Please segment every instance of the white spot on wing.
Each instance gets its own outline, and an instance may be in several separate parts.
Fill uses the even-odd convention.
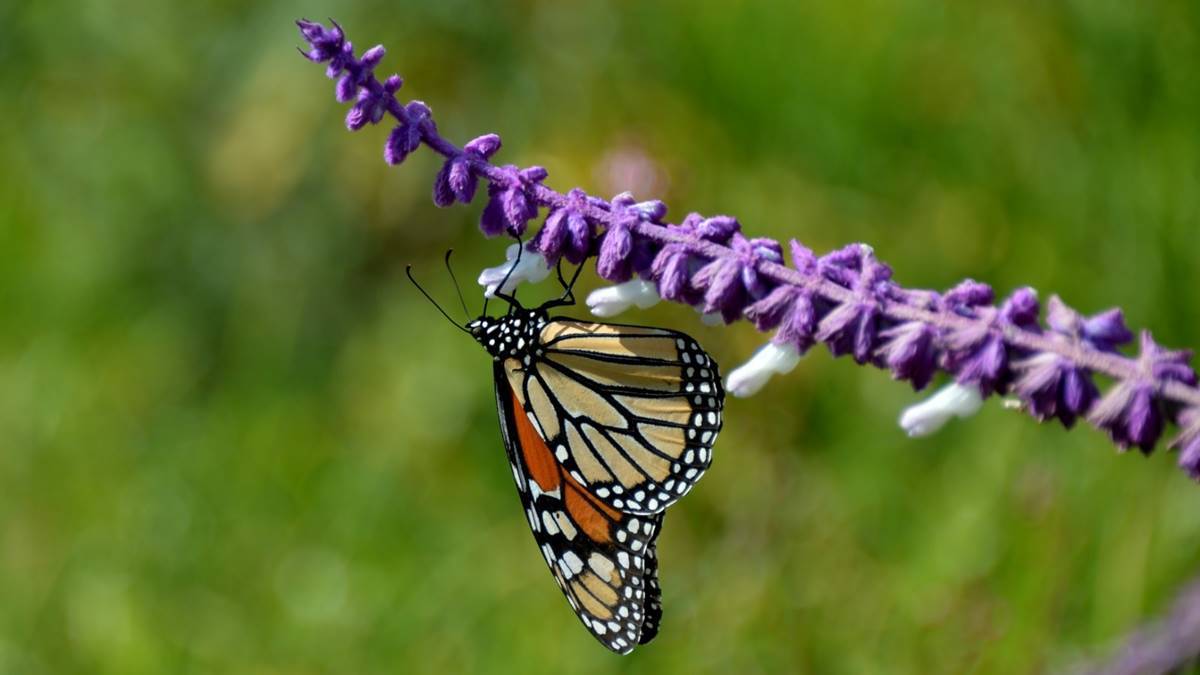
[[[560,511],[554,512],[554,518],[560,529],[564,537],[569,540],[573,540],[577,533],[577,530],[571,521],[564,512]]]
[[[607,581],[615,568],[613,562],[608,558],[598,553],[592,553],[588,560],[588,566],[598,575],[603,579]]]

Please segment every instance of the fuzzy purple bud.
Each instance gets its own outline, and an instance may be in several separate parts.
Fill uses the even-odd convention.
[[[1126,326],[1121,310],[1115,309],[1107,310],[1086,318],[1068,306],[1056,295],[1051,295],[1049,303],[1046,303],[1046,324],[1059,335],[1063,335],[1103,352],[1116,352],[1116,348],[1133,340],[1133,335]]]
[[[789,241],[790,250],[792,255],[792,264],[795,269],[805,275],[813,275],[817,273],[818,269],[818,260],[813,251],[794,238]]]
[[[632,276],[632,266],[629,260],[633,250],[633,235],[631,230],[632,222],[628,220],[613,222],[604,234],[601,243],[597,265],[597,272],[601,277],[611,281],[620,283],[629,280]]]
[[[696,232],[700,238],[717,243],[725,244],[732,238],[734,234],[740,232],[741,227],[739,221],[734,217],[723,215],[719,215],[704,219],[696,225]]]
[[[1030,413],[1040,421],[1056,417],[1068,428],[1072,427],[1077,417],[1087,413],[1100,394],[1088,371],[1053,353],[1043,353],[1015,363],[1014,368],[1018,374],[1012,387],[1017,396],[1024,401]]]
[[[777,330],[772,342],[794,346],[800,354],[805,352],[815,343],[816,313],[811,295],[807,290],[788,285],[781,285],[770,292],[762,299],[748,306],[744,312],[745,316],[756,325],[759,330]]]
[[[354,99],[358,88],[358,84],[355,77],[350,74],[346,74],[339,79],[335,87],[335,98],[340,103],[346,103]]]
[[[426,126],[434,124],[429,116],[431,112],[425,104],[419,101],[413,101],[404,108],[405,116],[405,121],[397,125],[390,134],[385,144],[385,161],[391,165],[399,165],[412,152],[416,150],[420,145]]]
[[[730,323],[740,315],[744,298],[744,287],[741,282],[742,262],[735,257],[731,256],[708,261],[694,276],[692,282],[698,290],[703,291],[703,312],[708,313],[719,312],[726,323]],[[745,238],[739,232],[734,235],[745,245]]]
[[[818,313],[810,289],[787,284],[776,287],[759,300],[746,308],[744,314],[760,331],[777,330],[771,342],[795,347],[799,353],[805,353],[815,342],[815,334],[818,318]],[[794,267],[803,274],[810,275],[816,272],[816,260],[811,251],[793,239],[791,245]]]
[[[1134,337],[1125,324],[1122,313],[1119,309],[1113,308],[1089,317],[1084,317],[1064,303],[1056,294],[1048,300],[1046,323],[1055,333],[1067,336],[1101,351],[1115,352],[1117,347],[1131,341]]]
[[[597,275],[610,281],[621,283],[629,280],[635,272],[646,277],[650,277],[655,253],[651,240],[634,236],[633,227],[640,222],[656,222],[666,214],[665,203],[654,201],[637,203],[629,192],[618,194],[608,206],[613,218],[601,240],[597,263]]]
[[[1200,408],[1193,407],[1184,409],[1180,414],[1177,421],[1181,428],[1181,432],[1171,441],[1171,448],[1179,452],[1178,465],[1194,480],[1200,481]]]
[[[463,203],[470,203],[473,199],[477,186],[478,175],[472,165],[472,161],[485,161],[501,148],[501,138],[495,134],[489,134],[475,138],[466,144],[462,153],[452,156],[444,163],[435,180],[434,187],[434,203],[441,207],[451,206],[456,199]]]
[[[969,315],[971,308],[992,304],[994,300],[994,293],[989,285],[967,279],[945,293],[942,299],[944,307],[948,310]]]
[[[387,110],[389,101],[394,100],[394,95],[403,83],[399,77],[391,77],[382,85],[372,79],[368,85],[359,90],[357,101],[347,114],[346,119],[346,127],[352,131],[357,130],[368,124],[377,124],[383,117]]]
[[[337,70],[327,73],[331,78],[338,76],[345,64],[347,55],[352,56],[344,39],[344,34],[341,28],[336,22],[332,22],[332,28],[327,28],[318,23],[302,19],[296,22],[302,36],[309,44],[310,48],[308,52],[301,52],[305,57],[314,62],[323,62],[330,61],[331,71],[336,62]]]
[[[948,349],[945,355],[945,367],[954,374],[959,384],[975,384],[986,397],[995,391],[1006,391],[1012,375],[1009,369],[1009,348],[1004,340],[1006,327],[1040,333],[1037,323],[1038,304],[1036,293],[1030,288],[1020,288],[1010,296],[999,310],[989,305],[992,296],[991,289],[985,285],[967,280],[943,296],[944,307],[951,312],[976,319],[968,326],[950,330],[943,339]]]
[[[531,242],[531,247],[541,253],[551,266],[561,257],[565,257],[571,264],[579,264],[589,255],[595,230],[587,217],[586,210],[589,204],[586,193],[577,188],[570,191],[566,197],[563,204],[550,212],[542,228]]]
[[[651,266],[651,277],[656,280],[660,297],[694,306],[700,305],[704,299],[704,292],[692,283],[692,277],[704,266],[702,260],[695,256],[691,241],[709,241],[725,245],[740,228],[740,224],[735,219],[728,216],[717,216],[707,219],[696,213],[690,213],[679,225],[668,225],[667,230],[673,235],[684,237],[688,241],[667,243],[660,249]]]
[[[691,286],[690,277],[693,272],[691,252],[688,243],[672,242],[664,245],[655,257],[651,266],[651,276],[657,283],[658,293],[662,298],[691,305],[697,304],[700,300],[700,294]],[[668,231],[673,235],[691,238],[695,237],[695,226],[700,220],[699,214],[690,214],[680,225],[667,225]]]
[[[819,341],[824,342],[835,357],[851,353],[856,362],[862,364],[872,361],[875,351],[881,302],[886,297],[891,271],[887,266],[877,262],[867,246],[857,245],[824,257],[817,265],[828,278],[836,272],[846,272],[837,274],[854,292],[854,297],[838,305],[820,321],[816,336]],[[851,256],[849,248],[857,248]]]
[[[369,90],[375,95],[379,95],[379,86],[374,77],[374,69],[382,59],[386,52],[382,46],[376,46],[366,52],[360,60],[354,59],[351,45],[346,42],[342,54],[333,58],[330,62],[327,73],[332,79],[344,70],[345,74],[341,76],[335,88],[335,96],[338,101],[344,103],[353,100],[357,92]],[[400,88],[402,80],[394,74],[384,85],[392,94]]]
[[[727,324],[740,317],[747,304],[766,295],[768,287],[759,280],[758,265],[763,262],[779,263],[783,260],[779,243],[769,239],[749,239],[735,230],[730,238],[729,245],[735,255],[719,258],[704,265],[693,277],[695,287],[704,291],[703,312],[719,312]]]
[[[855,271],[861,271],[863,260],[865,253],[863,244],[848,244],[842,248],[831,252],[821,257],[820,262],[824,272],[824,268],[834,267],[843,268]]]
[[[937,359],[937,352],[935,348],[935,331],[927,324],[916,321],[904,323],[882,332],[880,336],[888,341],[878,350],[878,355],[891,371],[894,379],[910,381],[915,390],[920,390],[928,385],[936,371]]]
[[[731,322],[741,315],[741,305],[744,300],[744,288],[741,282],[741,265],[734,258],[719,258],[708,263],[694,276],[693,283],[704,292],[703,312],[708,313],[719,312],[726,324]]]
[[[1069,429],[1077,418],[1087,413],[1100,395],[1089,371],[1058,354],[1048,352],[1034,355],[1013,365],[1018,374],[1012,389],[1024,402],[1032,415],[1040,420],[1056,417]],[[1047,304],[1047,322],[1051,335],[1058,343],[1077,346],[1088,346],[1106,352],[1115,352],[1116,346],[1131,339],[1119,311],[1111,310],[1086,318],[1068,306],[1057,296],[1051,296]]]
[[[1158,399],[1160,381],[1171,380],[1195,386],[1197,376],[1187,364],[1190,359],[1191,352],[1165,350],[1156,343],[1148,331],[1143,331],[1141,338],[1141,352],[1136,362],[1138,374],[1115,385],[1096,405],[1088,417],[1092,423],[1108,432],[1113,441],[1122,449],[1136,445],[1145,455],[1150,453],[1162,432],[1164,421],[1161,403]]]
[[[743,257],[742,282],[752,298],[762,298],[766,293],[768,288],[758,271],[758,262],[763,261],[777,263],[782,263],[782,248],[778,242],[767,238],[755,238],[749,240],[743,250],[736,249]]]
[[[611,202],[611,207],[614,212],[627,212],[636,215],[639,219],[658,224],[668,211],[664,202],[657,200],[651,200],[637,203],[631,192],[623,192],[614,197]]]
[[[506,231],[513,236],[520,236],[526,228],[528,221],[537,216],[538,205],[533,192],[535,186],[547,176],[546,169],[536,166],[521,170],[511,164],[500,168],[503,177],[489,185],[488,191],[490,199],[481,216],[480,227],[484,234],[490,237]]]
[[[376,45],[365,52],[360,60],[361,66],[368,69],[374,69],[382,60],[386,54],[386,49],[381,45]]]

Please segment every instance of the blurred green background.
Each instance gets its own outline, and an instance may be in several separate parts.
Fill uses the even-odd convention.
[[[294,17],[338,18],[360,50],[380,42],[390,50],[379,73],[404,73],[403,97],[429,101],[445,135],[460,142],[489,130],[503,134],[501,161],[548,166],[552,185],[666,198],[676,219],[688,211],[736,214],[753,235],[799,238],[820,252],[853,241],[869,241],[904,284],[944,288],[969,275],[1005,291],[1026,283],[1090,312],[1116,304],[1169,345],[1200,347],[1200,85],[1200,6],[1193,2],[940,3],[917,0],[809,4],[714,0],[636,2],[161,2],[93,0],[0,5],[0,419],[0,673],[646,672],[1005,673],[1056,670],[1108,652],[1125,632],[1167,608],[1173,591],[1200,569],[1200,488],[1173,467],[1173,455],[1120,456],[1097,431],[1041,426],[997,404],[927,440],[907,440],[894,420],[918,395],[880,373],[818,351],[751,400],[731,400],[713,471],[672,513],[660,541],[666,611],[662,636],[627,659],[608,654],[577,624],[532,544],[500,446],[486,354],[442,321],[403,279],[406,262],[451,309],[454,299],[439,256],[453,245],[463,279],[501,259],[504,242],[483,240],[474,225],[481,204],[438,211],[428,197],[438,162],[424,151],[397,170],[382,163],[383,127],[348,135],[324,69],[298,57]],[[706,329],[687,308],[662,307],[621,317],[683,329],[698,336],[728,372],[763,341],[748,325]]]

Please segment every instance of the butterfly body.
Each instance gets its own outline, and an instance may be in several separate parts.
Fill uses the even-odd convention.
[[[528,309],[513,304],[505,317],[480,317],[465,327],[493,358],[496,398],[505,448],[531,531],[553,575],[580,620],[604,646],[623,654],[656,636],[661,615],[655,544],[665,509],[691,490],[712,461],[712,445],[720,428],[724,395],[717,366],[690,336],[665,329],[597,323],[550,317],[544,308]]]
[[[536,352],[538,348],[538,334],[549,320],[548,312],[541,309],[515,309],[509,314],[502,317],[481,316],[466,326],[476,340],[497,361],[503,358],[511,358],[522,360]]]

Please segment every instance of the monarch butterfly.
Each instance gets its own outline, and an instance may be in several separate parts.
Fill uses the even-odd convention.
[[[503,442],[525,514],[539,549],[571,607],[588,631],[608,649],[624,655],[657,636],[662,612],[655,541],[661,529],[664,510],[691,490],[712,461],[712,446],[721,427],[724,396],[717,365],[692,338],[680,332],[640,326],[597,323],[549,316],[551,308],[574,304],[572,289],[579,273],[567,284],[558,270],[564,296],[533,309],[524,308],[513,296],[502,293],[503,281],[494,294],[510,305],[504,317],[489,317],[486,312],[463,327],[493,358],[494,388]]]

